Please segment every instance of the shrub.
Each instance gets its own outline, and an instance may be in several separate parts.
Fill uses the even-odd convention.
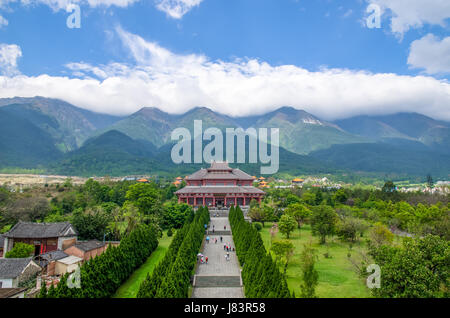
[[[262,230],[262,225],[260,223],[256,222],[254,223],[253,224],[253,225],[258,232]]]

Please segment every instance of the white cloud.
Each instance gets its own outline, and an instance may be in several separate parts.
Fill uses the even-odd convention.
[[[351,9],[347,10],[342,16],[343,18],[347,18],[351,16],[353,14],[353,10]]]
[[[444,26],[446,19],[450,18],[450,0],[366,0],[370,3],[378,4],[384,13],[387,9],[392,13],[391,22],[391,28],[392,32],[402,35],[410,29],[413,28],[420,28],[427,24]]]
[[[87,63],[71,63],[66,66],[74,73],[70,76],[0,76],[0,97],[31,96],[37,95],[62,99],[84,108],[112,114],[130,114],[145,106],[155,106],[171,113],[182,113],[196,106],[206,106],[216,111],[234,116],[260,114],[284,106],[290,106],[307,111],[328,120],[363,114],[382,114],[400,112],[417,112],[437,118],[450,120],[450,85],[447,81],[425,76],[404,76],[388,73],[373,74],[368,72],[343,69],[322,69],[318,71],[311,71],[292,65],[274,66],[256,59],[238,59],[230,61],[213,60],[201,55],[179,55],[118,27],[116,31],[134,61],[133,65],[117,63],[102,65],[91,65]]]
[[[427,74],[441,74],[450,73],[450,37],[443,38],[442,40],[433,34],[429,34],[420,39],[413,41],[410,48],[410,53],[408,59],[408,64],[413,68],[417,68],[424,69]]]
[[[22,52],[20,47],[14,44],[6,44],[0,43],[0,74],[7,76],[14,76],[20,73],[17,68],[17,62],[18,58],[22,56]]]
[[[156,7],[160,10],[164,12],[169,16],[175,19],[181,19],[182,17],[196,6],[200,5],[203,0],[156,0],[157,4]]]
[[[0,15],[0,30],[3,26],[7,26],[8,24],[8,20],[4,18],[4,17]]]
[[[113,6],[122,7],[126,7],[141,0],[0,0],[0,8],[5,7],[10,3],[19,2],[24,6],[41,5],[45,5],[49,7],[54,11],[65,10],[69,4],[87,5],[88,6],[94,8],[102,6],[107,7]]]

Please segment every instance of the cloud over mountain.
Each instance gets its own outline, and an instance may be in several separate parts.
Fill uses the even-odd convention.
[[[19,76],[5,75],[0,77],[0,97],[25,96],[39,95],[61,99],[91,110],[113,114],[129,114],[145,106],[156,106],[170,113],[181,113],[196,106],[207,106],[216,111],[234,116],[241,115],[260,114],[287,105],[302,109],[328,120],[363,114],[371,115],[415,111],[436,118],[450,120],[450,85],[447,81],[425,76],[405,76],[389,73],[372,73],[360,70],[338,69],[322,69],[314,72],[294,65],[275,66],[257,59],[239,58],[227,61],[210,59],[204,55],[194,54],[176,54],[155,43],[117,27],[116,32],[130,58],[130,63],[114,63],[95,65],[79,62],[66,64],[73,76],[51,76],[44,74],[37,76]]]

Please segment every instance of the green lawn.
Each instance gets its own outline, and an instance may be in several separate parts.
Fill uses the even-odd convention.
[[[135,271],[125,283],[120,286],[113,298],[135,298],[138,292],[140,285],[147,275],[147,273],[152,273],[156,266],[164,256],[168,249],[173,237],[168,237],[165,232],[160,240],[157,248],[151,255],[144,264]]]
[[[324,298],[365,298],[370,297],[369,289],[365,286],[365,282],[358,276],[348,258],[349,244],[341,242],[336,238],[332,239],[328,238],[326,245],[320,245],[317,237],[312,236],[310,226],[306,224],[301,230],[291,234],[290,240],[295,245],[295,251],[287,270],[287,280],[290,290],[295,292],[297,298],[300,294],[301,270],[299,264],[300,253],[304,244],[311,241],[314,248],[318,250],[318,259],[316,264],[316,268],[319,274],[319,283],[316,289],[316,296]],[[271,244],[270,229],[272,224],[266,223],[261,233],[266,248],[269,249]],[[364,248],[364,243],[355,243],[352,249]],[[274,239],[280,239],[285,238],[280,232]],[[327,247],[331,258],[325,258],[323,254],[327,252]]]

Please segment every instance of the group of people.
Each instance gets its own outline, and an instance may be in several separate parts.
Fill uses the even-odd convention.
[[[232,247],[231,247],[230,243],[225,243],[224,246],[224,251],[226,251],[225,258],[228,261],[230,261],[230,251],[234,252],[236,248]],[[202,264],[207,264],[208,262],[208,257],[203,255],[204,254],[199,253],[198,255],[198,259],[201,265]],[[215,225],[213,224],[211,225],[210,226],[210,231],[215,232]],[[206,243],[209,244],[211,239],[208,235],[206,238]],[[214,238],[213,239],[215,244],[219,243],[218,242],[218,238],[216,237]],[[224,237],[220,236],[220,242],[223,243],[223,238]],[[224,226],[224,230],[225,232],[227,227],[225,224]],[[205,228],[206,230],[207,226],[205,223]]]
[[[197,256],[197,258],[201,265],[202,264],[207,264],[208,262],[208,257],[200,253]]]

